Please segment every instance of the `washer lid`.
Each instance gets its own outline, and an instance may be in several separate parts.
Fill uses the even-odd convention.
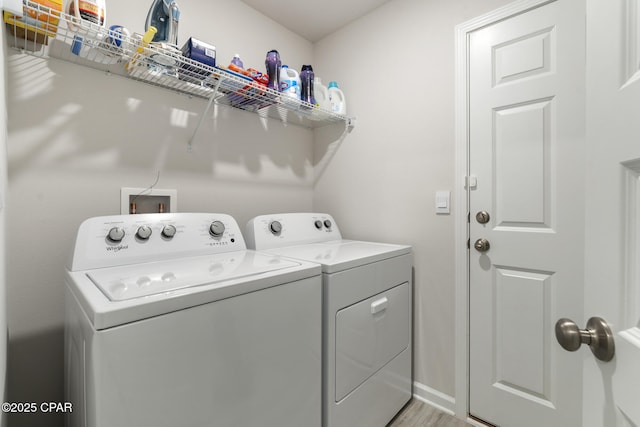
[[[277,248],[268,250],[267,252],[293,258],[320,263],[324,273],[331,273],[344,270],[366,264],[410,253],[411,251],[411,246],[348,240],[335,240],[337,241],[323,242]]]
[[[85,274],[111,301],[121,301],[174,291],[185,288],[212,284],[292,267],[301,265],[293,261],[251,251],[237,251],[217,255],[193,257],[159,262],[152,262],[121,267],[113,267],[90,271]]]

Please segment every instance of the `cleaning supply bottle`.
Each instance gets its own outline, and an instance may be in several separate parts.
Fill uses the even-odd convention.
[[[77,26],[72,19],[68,24],[72,31],[79,31],[79,22],[83,20],[106,28],[106,5],[105,0],[72,0],[68,3],[67,10],[67,14],[72,16],[78,24]],[[75,55],[81,55],[83,43],[83,37],[77,34],[74,36],[71,48],[71,52]],[[82,56],[86,56],[88,52],[86,49]]]
[[[228,69],[237,73],[243,74],[248,76],[248,74],[244,67],[243,61],[240,58],[239,54],[235,54],[230,63],[228,66]]]
[[[178,42],[178,27],[180,15],[180,11],[177,4],[174,0],[154,0],[146,18],[145,31],[151,26],[155,27],[157,31],[152,41],[155,42],[166,43],[177,46]]]
[[[280,71],[282,66],[280,56],[277,50],[272,50],[267,53],[265,61],[265,65],[269,79],[267,87],[271,89],[280,92]]]
[[[346,115],[346,102],[344,94],[338,86],[337,82],[333,81],[329,83],[328,89],[330,102],[331,106],[331,111],[337,114]]]
[[[314,78],[315,76],[311,65],[303,65],[301,71],[300,75],[301,83],[301,100],[310,104],[315,105],[316,102],[314,94]]]
[[[230,63],[241,69],[245,68],[244,67],[242,60],[240,58],[239,54],[235,54]]]
[[[322,84],[320,77],[315,77],[314,82],[314,92],[316,103],[316,105],[323,109],[330,110],[332,106],[330,105],[328,88]]]
[[[67,13],[75,18],[85,20],[94,24],[96,24],[102,27],[106,27],[106,5],[105,0],[71,0],[68,5],[67,9]],[[70,25],[72,30],[77,30],[77,26],[73,26],[73,21]]]
[[[290,69],[287,65],[283,65],[281,69],[281,92],[291,97],[300,100],[300,88],[301,84],[300,77],[299,73],[294,69]]]

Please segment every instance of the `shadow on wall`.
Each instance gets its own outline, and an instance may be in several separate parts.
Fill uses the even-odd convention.
[[[228,107],[215,106],[195,137],[192,151],[187,147],[207,102],[127,79],[55,60],[47,61],[30,55],[14,54],[8,56],[9,72],[8,87],[9,133],[22,139],[19,147],[12,147],[10,175],[15,174],[37,162],[97,170],[144,168],[155,170],[161,169],[225,179],[226,164],[242,171],[232,175],[235,180],[247,174],[249,180],[262,173],[265,159],[298,180],[308,178],[312,153],[306,148],[313,138],[308,129],[285,125],[275,120],[265,120],[254,114],[238,111]]]
[[[63,427],[64,415],[61,413],[42,411],[41,404],[51,402],[64,402],[63,386],[64,382],[63,366],[59,363],[63,358],[64,329],[54,329],[45,331],[32,335],[9,339],[8,350],[8,358],[7,385],[8,389],[7,402],[26,403],[36,403],[37,409],[36,413],[7,413],[8,426],[15,427]],[[41,381],[44,377],[48,381]]]
[[[154,178],[159,170],[170,187],[181,182],[179,191],[190,194],[217,183],[216,193],[205,195],[225,207],[236,193],[219,191],[230,181],[239,182],[243,195],[261,200],[288,195],[293,185],[311,190],[313,133],[309,129],[285,125],[273,120],[265,123],[259,116],[222,107],[216,108],[205,121],[190,152],[187,145],[205,105],[203,101],[126,79],[54,60],[46,60],[12,51],[7,57],[8,65],[7,82],[10,216],[7,246],[16,248],[9,256],[8,322],[11,332],[8,348],[8,402],[63,402],[63,289],[61,277],[67,249],[81,218],[111,213],[120,200],[111,201],[110,191],[117,190],[131,179],[151,171]],[[34,414],[8,414],[10,427],[60,427],[63,422],[62,414],[38,412]],[[49,238],[42,244],[37,230],[48,229]]]
[[[342,143],[355,128],[350,128],[345,123],[345,127],[337,126],[325,126],[315,129],[314,134],[314,144],[313,163],[315,170],[315,182],[317,183],[322,177],[325,171],[338,151]]]

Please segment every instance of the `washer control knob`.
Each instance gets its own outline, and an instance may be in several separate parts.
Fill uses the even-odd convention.
[[[109,231],[107,236],[108,240],[112,241],[113,242],[120,242],[125,236],[125,232],[123,228],[119,227],[112,227]]]
[[[332,222],[328,219],[324,221],[324,226],[329,229],[331,228],[332,224]]]
[[[317,229],[321,229],[323,226],[323,225],[322,221],[318,220],[317,219],[314,223],[314,224]]]
[[[217,237],[218,237],[222,236],[225,230],[225,228],[224,224],[220,221],[217,221],[217,220],[212,222],[209,228],[209,232],[212,236]]]
[[[269,229],[273,235],[278,235],[281,233],[282,229],[282,224],[278,221],[272,221],[269,226]]]
[[[173,238],[175,235],[177,231],[175,226],[170,224],[165,226],[164,226],[161,233],[164,237],[169,238]]]
[[[152,232],[152,228],[146,225],[142,225],[144,226],[139,227],[136,233],[136,235],[139,239],[146,240],[151,236]]]

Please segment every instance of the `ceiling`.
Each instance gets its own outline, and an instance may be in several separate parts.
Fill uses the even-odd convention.
[[[241,0],[246,4],[311,42],[315,42],[385,3],[390,0],[332,0],[316,1],[304,0],[300,1],[290,0]]]

